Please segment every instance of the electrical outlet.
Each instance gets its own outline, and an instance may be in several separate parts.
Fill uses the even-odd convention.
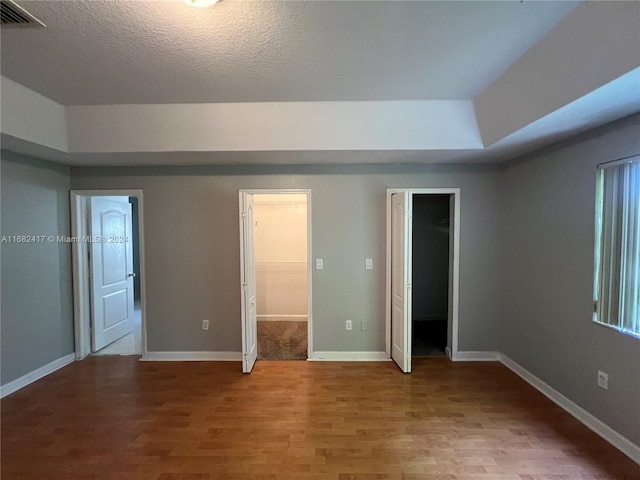
[[[346,330],[352,330],[352,321],[350,320],[346,320],[345,327],[346,325]]]
[[[608,374],[605,373],[601,371],[598,371],[597,383],[599,387],[600,387],[606,390],[608,389]]]
[[[208,330],[209,328],[209,320],[205,319],[202,322],[202,329],[204,330]]]
[[[316,259],[316,269],[318,270],[322,270],[323,268],[323,259]]]
[[[372,259],[365,259],[365,269],[369,270],[373,268],[373,266]]]

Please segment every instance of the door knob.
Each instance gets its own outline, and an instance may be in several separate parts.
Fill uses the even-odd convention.
[[[134,277],[137,275],[133,272],[132,272],[128,274],[128,277]]]

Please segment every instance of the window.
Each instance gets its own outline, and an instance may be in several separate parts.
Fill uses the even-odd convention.
[[[640,155],[600,165],[597,176],[595,258],[594,305],[594,321],[612,327],[624,333],[640,337],[640,321],[638,313],[640,300]]]

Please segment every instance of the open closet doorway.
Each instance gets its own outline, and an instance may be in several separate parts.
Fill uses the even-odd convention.
[[[416,356],[447,355],[453,360],[457,359],[458,342],[460,189],[388,189],[387,195],[387,352],[404,372],[411,372],[411,357]]]
[[[411,345],[413,357],[428,356],[445,356],[448,339],[448,316],[450,277],[450,194],[414,194],[412,209],[412,289],[411,330],[412,334]]]
[[[145,319],[142,214],[142,191],[71,191],[72,215],[72,249],[74,284],[74,308],[76,347],[76,357],[80,359],[90,355],[145,355]]]
[[[256,360],[306,360],[312,350],[310,305],[311,299],[309,260],[310,252],[310,192],[301,190],[240,190],[242,301],[243,348],[243,372],[250,372]]]

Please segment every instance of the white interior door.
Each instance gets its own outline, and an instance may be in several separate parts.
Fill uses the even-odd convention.
[[[241,270],[242,304],[241,310],[242,324],[243,373],[250,373],[257,358],[257,312],[254,236],[254,216],[253,195],[245,192],[241,192]]]
[[[412,197],[410,192],[401,192],[392,194],[391,223],[392,227],[391,244],[392,253],[391,262],[391,287],[392,291],[391,334],[392,343],[391,354],[392,358],[398,365],[403,372],[407,373],[411,372],[411,292],[412,222],[411,218],[412,208]]]
[[[134,317],[133,284],[133,258],[131,205],[126,197],[90,197],[90,233],[92,240],[90,247],[92,307],[92,350],[97,351],[133,331]]]

